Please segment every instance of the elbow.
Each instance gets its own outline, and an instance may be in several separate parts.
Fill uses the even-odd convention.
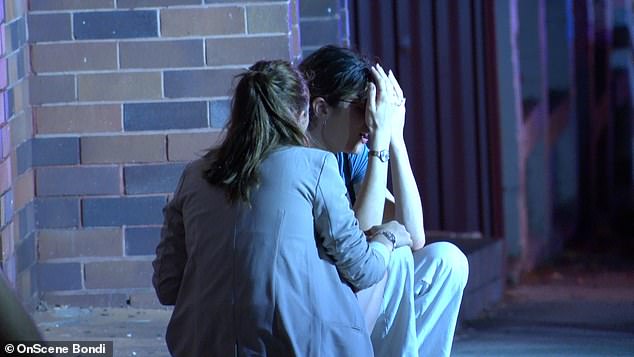
[[[379,256],[375,256],[372,260],[372,264],[366,264],[353,271],[349,271],[344,277],[346,281],[352,288],[355,291],[363,290],[372,286],[379,282],[383,277],[387,269],[387,262]]]
[[[180,286],[180,279],[162,279],[155,273],[152,278],[153,286],[157,297],[160,303],[167,306],[175,305],[177,299],[178,293]]]
[[[412,250],[415,251],[419,250],[423,248],[426,242],[424,232],[422,235],[414,236],[411,237],[412,241]]]
[[[159,301],[162,305],[170,306],[175,305],[177,299],[176,299],[178,294],[178,290],[172,287],[168,288],[164,286],[155,286],[155,290],[157,297]]]
[[[365,276],[361,279],[351,282],[352,288],[353,286],[353,291],[357,292],[371,287],[378,283],[382,280],[386,273],[386,269],[381,270],[383,271],[378,271],[370,275]]]
[[[163,305],[167,306],[171,306],[175,305],[176,301],[176,299],[174,295],[162,294],[158,291],[157,290],[157,295],[159,302]]]

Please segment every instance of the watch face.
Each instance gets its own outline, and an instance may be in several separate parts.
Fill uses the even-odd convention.
[[[379,157],[381,161],[385,162],[389,160],[389,153],[385,150],[383,150],[379,152]]]
[[[387,162],[389,159],[389,151],[385,150],[375,151],[374,150],[369,152],[369,155],[373,156],[377,156],[376,157],[383,162]]]

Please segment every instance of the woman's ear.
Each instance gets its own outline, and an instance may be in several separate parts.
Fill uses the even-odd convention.
[[[315,97],[311,102],[311,106],[312,112],[318,120],[319,119],[324,119],[329,116],[330,107],[323,97]]]

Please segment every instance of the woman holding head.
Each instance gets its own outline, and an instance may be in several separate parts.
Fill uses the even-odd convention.
[[[336,153],[340,173],[346,185],[348,198],[362,229],[367,229],[386,220],[394,219],[402,223],[411,235],[412,246],[394,250],[389,263],[386,276],[380,283],[357,294],[371,335],[375,356],[446,356],[450,354],[454,331],[463,291],[468,278],[468,264],[465,256],[454,244],[441,242],[425,245],[425,237],[421,199],[411,168],[403,135],[405,119],[405,97],[392,71],[387,72],[378,64],[373,66],[359,54],[349,49],[333,46],[324,46],[305,58],[299,67],[307,79],[311,93],[309,135],[314,146]],[[391,171],[393,194],[387,190],[388,166]]]
[[[394,222],[373,227],[371,236],[367,239],[344,198],[346,189],[338,172],[335,158],[327,152],[305,147],[309,94],[301,74],[285,61],[260,61],[242,74],[235,90],[227,133],[223,143],[185,168],[173,198],[164,209],[165,219],[154,265],[153,282],[161,304],[175,305],[167,330],[166,339],[170,352],[176,356],[371,356],[372,352],[369,335],[364,326],[364,318],[352,290],[365,289],[381,279],[394,248],[412,244],[404,226]]]

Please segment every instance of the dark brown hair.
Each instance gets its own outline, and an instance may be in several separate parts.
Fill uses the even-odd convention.
[[[367,99],[368,85],[372,79],[370,62],[360,54],[350,49],[332,45],[328,45],[320,48],[304,59],[299,66],[299,69],[307,80],[311,98],[322,97],[328,104],[333,106],[344,100],[363,101]]]
[[[251,189],[259,184],[259,166],[271,150],[283,145],[305,146],[306,139],[298,124],[300,113],[307,109],[309,97],[307,86],[300,72],[293,68],[289,62],[280,60],[257,62],[244,73],[235,77],[239,79],[231,104],[231,113],[225,139],[219,148],[209,150],[204,159],[208,161],[208,166],[204,172],[206,180],[212,184],[222,187],[226,192],[228,200],[233,203],[239,200],[249,203]]]

